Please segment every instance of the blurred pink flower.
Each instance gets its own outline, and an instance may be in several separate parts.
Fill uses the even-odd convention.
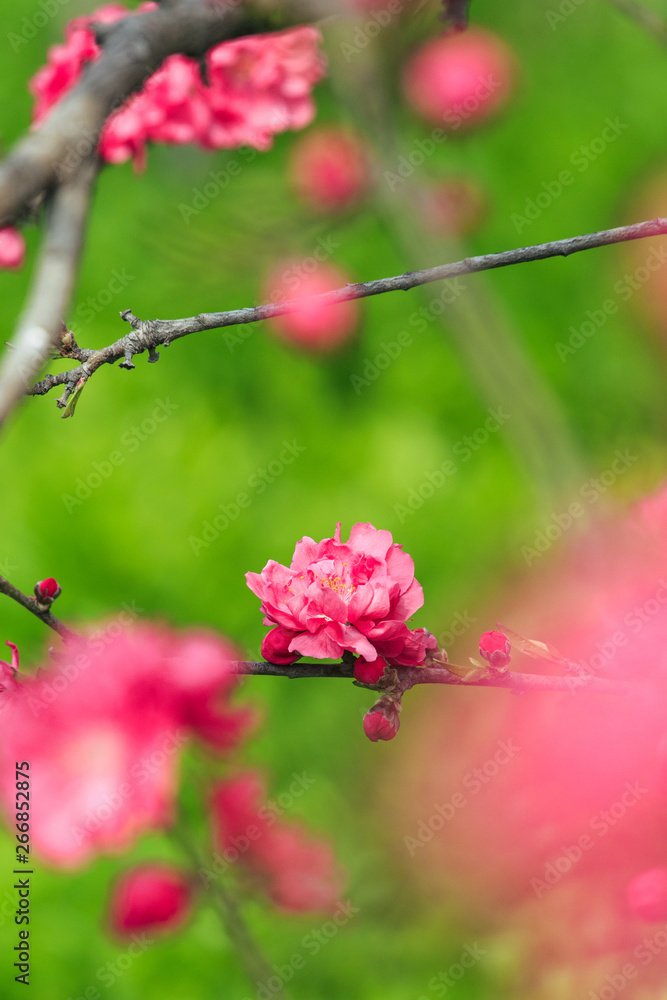
[[[290,175],[292,184],[299,198],[311,209],[324,212],[337,212],[344,211],[360,199],[369,183],[369,167],[365,151],[360,139],[355,135],[334,127],[320,127],[299,138],[293,146],[290,162]]]
[[[369,523],[354,524],[347,543],[341,542],[339,522],[334,537],[317,542],[307,536],[298,542],[289,568],[270,560],[260,574],[250,572],[246,574],[247,585],[261,601],[266,624],[277,626],[271,633],[273,647],[283,656],[293,653],[321,658],[340,658],[346,649],[372,663],[380,655],[390,664],[418,665],[423,663],[426,650],[437,646],[436,639],[424,630],[411,631],[404,622],[423,605],[423,589],[414,577],[414,560],[393,541],[390,531],[376,529]]]
[[[603,512],[603,500],[597,497],[597,521],[585,533],[572,530],[511,589],[503,586],[501,606],[493,614],[516,623],[523,634],[556,647],[565,659],[560,663],[532,658],[521,663],[524,670],[584,678],[602,677],[628,682],[627,694],[604,695],[589,691],[543,692],[515,698],[462,688],[410,708],[422,714],[405,735],[400,761],[388,770],[383,795],[398,845],[409,844],[406,860],[410,875],[428,894],[439,891],[455,901],[471,920],[493,913],[501,935],[511,925],[527,944],[517,994],[542,999],[553,994],[552,983],[565,964],[573,973],[565,992],[585,996],[602,982],[599,962],[612,962],[617,967],[636,960],[647,929],[627,912],[667,921],[667,878],[664,873],[667,831],[665,757],[667,726],[667,485],[625,513]],[[667,952],[663,949],[638,976],[636,995],[657,996],[667,974]],[[432,803],[444,803],[443,823]],[[396,814],[397,798],[402,802],[403,815]]]
[[[238,656],[228,644],[208,632],[177,633],[163,626],[143,625],[122,631],[115,639],[108,634],[71,644],[56,663],[23,680],[7,695],[0,734],[0,800],[10,817],[15,795],[13,762],[20,759],[31,763],[31,838],[35,849],[56,865],[74,868],[105,850],[125,851],[144,830],[165,827],[171,822],[176,793],[179,751],[188,737],[198,737],[220,752],[236,746],[250,720],[247,712],[230,709],[228,699],[236,680],[230,662]]]
[[[631,880],[627,889],[627,899],[630,910],[637,916],[646,921],[663,921],[667,919],[667,867],[657,867],[642,873]]]
[[[330,845],[311,837],[298,825],[278,821],[275,813],[263,804],[267,792],[258,773],[248,772],[216,785],[211,799],[214,842],[219,851],[236,850],[239,855],[239,862],[253,874],[276,906],[288,912],[330,911],[340,896],[342,878]]]
[[[293,312],[271,317],[268,321],[270,328],[283,340],[300,347],[316,351],[328,351],[339,347],[350,339],[358,326],[360,311],[358,302],[354,299],[331,303],[322,300],[318,297],[351,283],[350,275],[331,264],[319,263],[314,270],[307,271],[309,261],[285,260],[270,272],[265,281],[263,297],[272,302],[291,300],[298,304]]]
[[[25,256],[25,241],[23,235],[18,231],[11,227],[0,229],[0,268],[9,269],[18,269],[23,263]]]
[[[112,930],[120,937],[129,936],[138,931],[146,930],[171,931],[181,926],[190,915],[192,904],[192,885],[186,874],[171,866],[163,864],[144,864],[122,874],[114,886],[110,902],[110,922]]]
[[[137,167],[144,166],[147,142],[196,143],[208,149],[231,148],[247,145],[263,150],[270,148],[273,135],[286,130],[304,128],[314,117],[311,89],[324,73],[324,61],[317,48],[321,37],[316,28],[303,26],[284,31],[231,40],[213,47],[205,57],[209,84],[204,84],[198,62],[181,55],[171,55],[138,93],[108,119],[100,138],[100,153],[107,161],[117,163],[133,158]],[[34,77],[29,88],[36,98],[34,120],[37,124],[57,101],[76,84],[86,63],[99,57],[101,51],[90,28],[95,21],[108,23],[157,7],[154,3],[143,3],[133,12],[118,4],[107,5],[91,15],[73,20],[66,28],[66,43],[49,48],[48,62]]]
[[[465,128],[489,117],[499,110],[509,98],[515,84],[516,64],[514,55],[503,40],[491,32],[480,28],[471,28],[463,32],[439,36],[422,45],[408,61],[403,73],[403,88],[407,101],[422,117],[444,129]]]

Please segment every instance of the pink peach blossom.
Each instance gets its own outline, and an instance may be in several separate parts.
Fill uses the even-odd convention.
[[[423,663],[426,651],[437,646],[436,639],[424,630],[410,630],[404,622],[423,605],[423,589],[415,579],[413,559],[393,540],[390,531],[376,529],[368,522],[353,525],[348,542],[341,542],[339,523],[333,537],[317,542],[307,536],[297,543],[289,569],[271,559],[260,574],[246,573],[247,585],[260,600],[265,624],[281,629],[279,634],[268,633],[284,655],[293,653],[320,658],[340,658],[346,650],[372,663],[381,655],[389,664],[417,665]],[[290,640],[286,631],[295,633]]]
[[[28,760],[31,766],[31,839],[35,850],[57,866],[76,867],[102,851],[125,851],[142,832],[170,824],[176,799],[179,751],[188,737],[197,737],[219,751],[236,746],[248,723],[248,713],[230,708],[227,701],[236,680],[230,664],[238,655],[227,643],[206,632],[177,633],[165,627],[141,624],[112,637],[109,633],[72,643],[57,661],[7,692],[0,735],[0,801],[9,816],[14,802],[13,761]]]
[[[138,168],[144,167],[148,142],[195,143],[207,149],[249,146],[264,150],[270,148],[274,135],[287,129],[302,129],[315,116],[311,90],[324,73],[324,62],[318,51],[319,31],[307,25],[284,31],[236,39],[214,46],[206,56],[208,83],[204,83],[199,63],[182,55],[171,55],[138,92],[108,119],[100,137],[100,153],[107,161],[117,163],[132,159]],[[49,49],[47,65],[34,76],[29,87],[35,97],[34,122],[39,123],[58,100],[76,85],[87,62],[96,60],[101,52],[90,27],[96,22],[109,23],[157,7],[154,3],[143,3],[133,12],[116,3],[101,8],[92,15],[76,19],[67,26],[65,43]]]

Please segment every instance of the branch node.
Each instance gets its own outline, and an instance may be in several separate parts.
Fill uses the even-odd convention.
[[[135,365],[133,363],[133,353],[131,347],[127,347],[124,352],[124,360],[120,362],[119,367],[125,369],[130,370],[135,368]]]
[[[131,309],[129,308],[119,312],[119,314],[124,321],[129,323],[133,329],[137,329],[140,325],[141,321],[133,314]]]
[[[153,347],[149,347],[149,352],[148,363],[155,363],[158,361],[160,356],[158,351]]]

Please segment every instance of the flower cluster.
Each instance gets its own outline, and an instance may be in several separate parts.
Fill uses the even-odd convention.
[[[117,163],[133,159],[137,168],[144,166],[147,142],[194,143],[207,149],[234,148],[245,144],[263,150],[270,147],[274,133],[306,127],[315,115],[311,91],[324,72],[324,61],[317,48],[321,36],[314,27],[304,26],[279,32],[234,39],[213,47],[206,56],[204,79],[198,62],[180,55],[172,55],[138,92],[108,119],[100,137],[100,153],[106,161]],[[101,52],[91,27],[96,23],[108,24],[157,7],[156,3],[142,3],[133,13],[117,2],[105,5],[91,15],[75,19],[67,25],[64,43],[50,48],[47,63],[31,80],[31,91],[35,97],[34,122],[39,123],[55,104],[77,83],[86,64],[98,58]]]
[[[245,848],[240,855],[240,863],[279,908],[291,912],[324,911],[331,910],[339,898],[342,885],[332,850],[328,844],[313,839],[297,825],[278,821],[276,815],[262,804],[266,794],[262,780],[256,773],[248,772],[218,784],[212,794],[212,808],[215,847],[222,853],[242,843]]]
[[[340,658],[346,650],[362,659],[357,669],[365,671],[368,664],[375,664],[374,675],[377,680],[386,665],[423,665],[427,650],[437,648],[436,639],[423,629],[411,630],[405,621],[423,605],[423,589],[415,579],[413,559],[393,540],[390,531],[376,529],[369,523],[354,524],[347,542],[341,542],[339,523],[333,537],[317,542],[307,536],[298,542],[289,568],[271,559],[260,573],[246,573],[247,585],[260,600],[265,624],[274,626],[264,639],[261,651],[266,660],[280,664],[292,663],[302,655],[320,658]]]
[[[164,627],[144,625],[122,631],[117,637],[74,642],[56,664],[7,688],[2,718],[0,798],[8,813],[13,803],[12,765],[15,760],[30,760],[34,793],[32,840],[35,848],[56,865],[73,868],[104,850],[126,850],[144,830],[166,827],[172,821],[176,795],[180,750],[190,737],[195,737],[220,753],[235,747],[249,727],[250,712],[229,707],[228,700],[236,681],[231,664],[238,656],[229,644],[210,633],[193,631],[180,635]]]

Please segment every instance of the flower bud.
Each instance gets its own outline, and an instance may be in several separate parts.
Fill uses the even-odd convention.
[[[384,672],[386,666],[386,662],[381,656],[372,661],[368,661],[360,657],[355,661],[354,670],[354,675],[356,680],[364,684],[376,684]]]
[[[400,725],[399,714],[402,708],[400,700],[393,696],[385,696],[374,705],[364,717],[363,723],[365,735],[373,742],[391,740],[397,735]]]
[[[289,645],[292,639],[300,633],[282,626],[278,626],[269,631],[262,641],[261,652],[263,657],[267,662],[280,665],[288,665],[299,659],[301,654],[289,651]]]
[[[662,921],[667,919],[667,867],[658,867],[642,873],[631,880],[627,888],[627,899],[630,910],[637,916],[646,921]]]
[[[480,654],[489,664],[492,669],[504,672],[507,668],[511,659],[510,653],[511,649],[511,645],[504,633],[497,631],[488,631],[481,636],[479,642],[479,650]]]
[[[47,607],[60,596],[62,588],[54,578],[48,578],[38,582],[35,586],[34,591],[39,605]]]
[[[174,867],[158,864],[145,864],[123,874],[114,887],[110,905],[112,930],[121,937],[143,930],[171,930],[182,924],[189,914],[191,907],[191,886],[186,876]]]

